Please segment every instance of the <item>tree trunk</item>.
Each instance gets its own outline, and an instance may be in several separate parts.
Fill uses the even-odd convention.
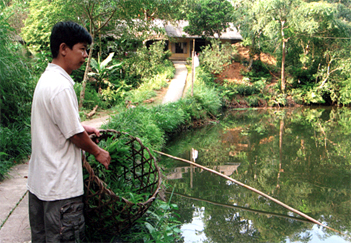
[[[79,105],[79,109],[81,109],[82,108],[85,96],[86,83],[88,79],[88,73],[90,65],[90,63],[92,56],[93,51],[94,41],[92,41],[91,46],[90,44],[90,49],[87,62],[85,71],[84,76],[82,83],[82,89],[80,93]],[[95,40],[94,39],[94,35],[92,35],[92,40]]]
[[[281,90],[284,94],[285,92],[285,53],[286,49],[285,45],[286,41],[284,37],[284,25],[285,21],[282,21],[281,23],[281,27],[282,43],[282,58],[281,75]]]
[[[256,43],[255,33],[252,38],[252,41],[251,46],[249,52],[249,61],[248,70],[251,71],[252,67],[255,54],[255,41]]]
[[[281,75],[281,89],[284,94],[285,92],[285,85],[286,87],[285,82],[285,49],[286,49],[285,45],[285,41],[283,38],[282,45],[282,58]]]

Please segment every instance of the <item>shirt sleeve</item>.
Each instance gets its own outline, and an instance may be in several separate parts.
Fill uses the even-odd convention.
[[[54,122],[59,128],[65,138],[68,139],[74,135],[80,133],[84,131],[84,129],[80,122],[77,99],[74,92],[73,93],[68,89],[64,89],[52,98],[52,114]]]

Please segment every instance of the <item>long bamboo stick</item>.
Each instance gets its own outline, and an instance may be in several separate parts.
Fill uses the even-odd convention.
[[[173,195],[175,195],[193,200],[198,201],[209,203],[213,205],[224,207],[232,209],[237,209],[250,212],[278,217],[289,219],[293,219],[293,220],[302,222],[306,223],[306,222],[310,223],[311,222],[307,219],[303,218],[298,218],[291,216],[275,213],[258,210],[248,208],[240,206],[224,204],[223,203],[219,203],[209,200],[202,199],[185,195],[179,193],[167,191],[164,192],[167,193],[173,193]]]
[[[293,208],[274,198],[256,189],[245,184],[225,175],[221,174],[221,173],[198,164],[188,160],[170,155],[159,151],[153,151],[159,154],[166,156],[180,161],[185,162],[202,169],[218,175],[237,184],[254,192],[260,195],[265,197],[270,200],[284,207],[292,212],[297,214],[305,218],[314,223],[326,228],[343,235],[348,236],[341,232],[328,226],[323,224],[311,217]]]

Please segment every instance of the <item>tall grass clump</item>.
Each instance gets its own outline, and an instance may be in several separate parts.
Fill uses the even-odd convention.
[[[31,141],[30,136],[29,122],[27,120],[30,116],[32,96],[35,85],[34,79],[31,74],[29,67],[28,62],[22,53],[22,46],[11,41],[11,33],[12,29],[7,22],[4,16],[0,14],[0,78],[1,82],[0,89],[0,116],[1,120],[0,127],[1,146],[0,155],[0,180],[2,180],[11,166],[14,165],[14,161],[19,162],[19,159],[30,153],[30,145]]]
[[[31,152],[31,147],[30,124],[30,120],[29,117],[24,125],[18,123],[14,123],[6,127],[0,126],[0,181],[4,179],[9,169],[13,166],[22,162]]]

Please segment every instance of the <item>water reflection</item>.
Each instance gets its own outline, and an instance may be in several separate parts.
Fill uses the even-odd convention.
[[[171,170],[167,174],[167,179],[171,180],[184,178],[183,177],[183,173],[190,173],[190,174],[198,172],[198,173],[202,173],[203,171],[203,169],[199,168],[194,168],[196,167],[189,165],[191,166],[182,166],[176,167]],[[236,172],[238,168],[240,165],[240,163],[231,163],[233,164],[225,165],[213,166],[211,169],[215,170],[227,176],[231,176],[234,172]]]
[[[351,226],[350,214],[351,210],[351,155],[350,151],[351,113],[350,109],[319,109],[243,111],[228,113],[219,125],[206,127],[200,130],[185,133],[172,140],[165,152],[180,157],[192,160],[192,147],[198,151],[196,162],[217,171],[264,192],[273,197],[344,233],[350,232]],[[175,186],[175,193],[171,199],[179,206],[180,219],[183,223],[185,242],[191,242],[258,242],[351,242],[348,238],[310,223],[267,199],[227,181],[218,176],[170,159],[164,159],[169,183]],[[189,231],[192,225],[194,229],[190,235]],[[199,219],[203,227],[199,230]]]

